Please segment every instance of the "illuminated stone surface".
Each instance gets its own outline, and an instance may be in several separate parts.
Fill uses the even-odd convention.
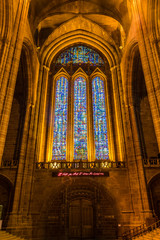
[[[28,239],[37,240],[52,239],[56,240],[81,239],[111,240],[120,238],[124,231],[131,229],[144,223],[151,224],[159,214],[160,195],[159,190],[160,163],[158,154],[160,150],[160,27],[160,1],[120,0],[74,0],[70,1],[62,0],[0,0],[0,7],[0,160],[1,164],[0,173],[0,204],[4,205],[3,220],[3,227],[15,234]],[[77,144],[74,149],[74,80],[80,76],[86,79],[86,89],[87,129],[84,123],[84,138],[87,143],[80,145],[82,136],[77,134]],[[92,100],[92,81],[95,77],[99,77],[105,81],[105,102],[107,125],[107,138],[106,129],[100,132],[104,133],[99,148],[95,143],[98,134],[94,136],[93,101],[99,98],[97,93]],[[65,119],[61,115],[66,111],[55,111],[56,103],[56,82],[60,77],[68,79],[68,102],[67,119],[67,129],[60,129],[65,125],[61,122]],[[85,166],[80,172],[88,174],[95,171],[95,165],[98,173],[102,172],[99,162],[109,173],[109,177],[71,176],[52,178],[52,172],[59,173],[61,163],[68,175],[78,171],[75,166]],[[69,49],[74,49],[76,53],[71,56],[62,58],[56,64],[56,59]],[[61,160],[52,161],[53,153],[62,152]],[[94,50],[103,60],[103,67],[100,59],[96,61]],[[77,149],[78,144],[85,151],[79,155]],[[101,118],[97,117],[96,124],[102,127],[106,125],[99,122]],[[79,44],[82,51],[77,53]],[[73,158],[85,158],[80,161]],[[98,160],[104,157],[107,161]],[[85,118],[77,118],[82,122]],[[109,159],[106,153],[109,149]],[[92,54],[87,50],[91,48]],[[102,105],[102,100],[97,107]],[[96,112],[101,113],[101,108]]]

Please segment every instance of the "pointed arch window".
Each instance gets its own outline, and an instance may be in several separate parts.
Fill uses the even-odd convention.
[[[80,68],[72,75],[69,75],[67,71],[62,67],[62,73],[59,73],[56,83],[55,95],[54,114],[53,134],[52,155],[52,160],[65,160],[69,161],[78,160],[86,160],[90,161],[99,160],[104,160],[109,159],[108,137],[107,126],[105,86],[105,77],[102,78],[99,70],[99,73],[88,75]],[[60,64],[68,66],[68,63],[71,59],[73,64],[79,64],[79,62],[87,63],[88,67],[88,59],[92,60],[91,65],[95,64],[99,65],[104,64],[103,60],[98,53],[84,46],[77,46],[69,49],[59,55],[56,61],[56,64]],[[69,77],[62,77],[67,76]]]
[[[87,159],[87,103],[86,84],[86,80],[82,77],[78,77],[74,82],[74,159]]]
[[[109,157],[108,141],[107,126],[106,113],[105,100],[104,81],[99,77],[95,77],[92,82],[92,89],[93,107],[93,111],[94,131],[94,137],[95,145],[96,159],[108,159]]]
[[[56,89],[55,104],[54,123],[53,141],[52,158],[56,160],[65,160],[66,158],[66,142],[67,124],[67,120],[68,100],[68,81],[65,77],[61,77],[57,80],[56,85]]]

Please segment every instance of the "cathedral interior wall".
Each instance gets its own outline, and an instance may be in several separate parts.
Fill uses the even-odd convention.
[[[3,218],[3,229],[27,239],[40,240],[62,239],[67,240],[73,238],[76,231],[81,231],[77,234],[83,234],[83,230],[78,227],[75,231],[73,223],[80,220],[80,226],[85,228],[85,234],[96,240],[113,239],[119,239],[124,232],[145,223],[153,222],[160,218],[160,193],[159,189],[160,177],[160,128],[159,124],[160,94],[159,80],[160,52],[160,4],[156,1],[115,1],[84,1],[40,1],[36,0],[26,1],[6,1],[0,1],[0,44],[0,165],[0,205],[4,205]],[[105,81],[106,105],[106,118],[108,123],[109,159],[100,160],[102,167],[94,167],[99,165],[88,165],[90,168],[72,169],[69,164],[66,168],[58,168],[58,162],[52,157],[56,83],[57,79],[62,76],[66,77],[73,87],[72,80],[82,75],[87,80],[88,87],[93,76],[99,76]],[[66,64],[56,65],[57,57],[71,47],[82,45],[96,51],[104,62],[103,66],[93,66],[92,62],[74,64],[72,59]],[[73,156],[73,90],[70,86],[69,92],[70,106],[69,118],[71,123],[68,127],[70,135],[67,140],[66,148],[67,152],[65,162],[76,162]],[[93,132],[93,109],[88,109],[89,147],[89,159],[86,163],[95,162],[95,150]],[[57,173],[91,173],[95,171],[108,176],[70,176],[58,177]],[[88,223],[88,230],[83,223],[83,213]],[[86,105],[91,106],[91,98]],[[80,165],[84,162],[80,158]],[[74,218],[77,213],[78,218]]]

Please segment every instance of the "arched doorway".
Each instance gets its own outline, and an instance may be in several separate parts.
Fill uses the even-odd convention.
[[[151,179],[150,183],[149,184],[149,189],[151,201],[151,205],[154,212],[157,218],[158,217],[160,220],[160,174],[157,175]]]
[[[114,201],[107,192],[107,191],[101,184],[97,183],[89,178],[81,179],[77,177],[76,179],[72,179],[72,181],[64,184],[56,193],[53,193],[47,201],[41,213],[40,220],[41,224],[38,231],[39,231],[36,235],[42,239],[42,234],[44,235],[44,239],[65,240],[79,240],[84,239],[89,240],[116,239],[118,230],[117,221],[118,223],[118,212]]]
[[[156,157],[159,151],[153,123],[153,121],[150,106],[148,96],[145,80],[143,71],[142,66],[139,49],[137,48],[135,52],[134,59],[133,59],[132,80],[133,78],[132,87],[133,101],[134,107],[137,123],[139,134],[142,155],[144,159],[147,159],[151,157]]]
[[[26,110],[27,97],[28,85],[28,78],[27,59],[26,54],[24,49],[23,47],[21,54],[17,76],[16,84],[13,99],[11,111],[10,116],[5,144],[3,155],[3,165],[7,166],[13,164],[13,165],[17,165],[19,160],[20,150],[21,146],[22,136],[24,125],[24,121]]]
[[[2,220],[2,226],[5,227],[7,223],[8,219],[8,214],[11,210],[12,203],[13,191],[13,187],[11,183],[7,178],[2,175],[0,175],[0,220]]]

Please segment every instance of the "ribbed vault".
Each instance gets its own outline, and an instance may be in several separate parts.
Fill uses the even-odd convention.
[[[63,49],[75,44],[83,44],[94,47],[96,49],[104,55],[108,61],[110,66],[111,67],[117,64],[120,60],[120,52],[114,41],[109,35],[106,31],[96,24],[80,15],[72,20],[71,20],[62,25],[51,33],[51,34],[45,42],[40,52],[41,57],[43,64],[49,67],[52,61],[57,54]]]

